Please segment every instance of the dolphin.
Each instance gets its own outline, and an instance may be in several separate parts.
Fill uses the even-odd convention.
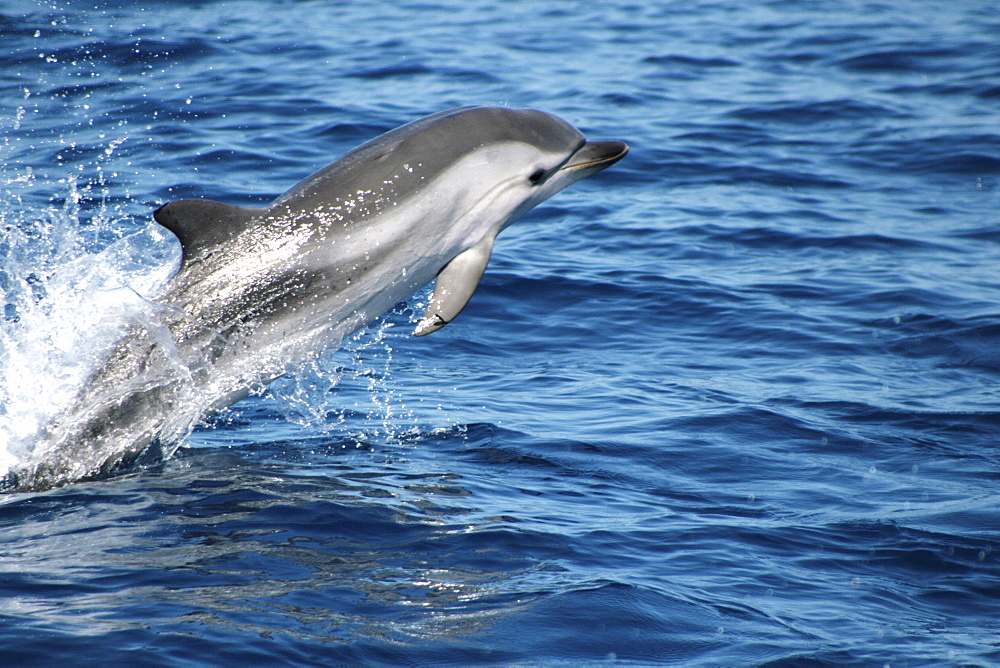
[[[497,235],[528,210],[576,181],[612,165],[626,155],[629,146],[619,141],[587,141],[581,132],[558,117],[541,111],[490,107],[464,107],[430,115],[371,140],[297,184],[264,208],[252,208],[199,199],[172,201],[155,210],[154,220],[177,236],[183,249],[179,269],[156,300],[156,317],[133,325],[69,410],[53,420],[32,450],[33,463],[14,470],[5,483],[8,489],[43,489],[76,480],[100,477],[137,462],[167,457],[200,419],[257,391],[322,349],[335,345],[434,279],[433,293],[412,334],[423,337],[449,324],[470,300],[486,267]]]

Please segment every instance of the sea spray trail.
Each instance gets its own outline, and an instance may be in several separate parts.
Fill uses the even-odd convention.
[[[393,346],[405,345],[429,296],[429,288],[410,299],[415,308],[403,306],[392,311],[357,333],[338,347],[330,347],[321,354],[296,367],[294,371],[278,379],[268,387],[267,395],[275,399],[285,418],[313,432],[346,436],[359,440],[404,438],[420,428],[415,414],[400,402],[398,392],[387,385],[394,362]],[[362,415],[370,423],[364,431],[351,433],[343,431],[349,415]],[[346,388],[339,385],[342,378],[346,380]]]
[[[0,469],[4,472],[19,459],[44,459],[48,453],[30,451],[34,440],[50,418],[69,405],[98,365],[102,364],[109,348],[136,318],[152,317],[152,307],[145,299],[160,290],[175,268],[177,251],[164,232],[151,225],[141,231],[130,231],[120,218],[108,218],[106,210],[99,211],[88,221],[79,220],[79,192],[70,178],[64,207],[24,211],[7,207],[0,215],[5,234],[0,249],[5,308],[0,336],[0,364],[6,381],[0,389],[3,409],[0,413]]]
[[[196,429],[171,460],[115,479],[0,499],[0,644],[5,662],[27,664],[329,664],[940,665],[998,663],[1000,370],[998,18],[984,3],[769,1],[540,6],[534,2],[314,3],[240,2],[92,8],[73,3],[0,9],[0,108],[4,225],[54,221],[69,239],[91,230],[93,252],[137,232],[143,247],[151,213],[163,201],[199,196],[261,206],[313,168],[408,118],[471,102],[537,108],[559,114],[592,136],[620,136],[634,147],[629,159],[543,205],[501,237],[484,280],[461,318],[423,342],[408,337],[418,304],[274,389],[284,397],[251,397]],[[50,274],[38,270],[40,282],[3,284],[4,293],[37,294]],[[18,277],[57,263],[17,259]],[[77,212],[62,214],[73,183],[81,195]]]

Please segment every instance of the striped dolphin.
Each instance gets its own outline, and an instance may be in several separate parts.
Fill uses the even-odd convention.
[[[6,487],[36,489],[106,474],[152,451],[166,456],[200,418],[259,390],[317,351],[336,344],[436,278],[432,296],[413,333],[421,337],[451,323],[472,296],[487,265],[496,235],[528,210],[579,179],[608,167],[626,155],[628,147],[620,141],[588,142],[577,129],[557,117],[540,111],[466,106],[432,115],[387,133],[348,153],[261,208],[243,207],[190,198],[165,204],[153,214],[156,221],[175,234],[182,244],[181,266],[156,301],[160,308],[155,322],[135,325],[88,384],[72,408],[54,420],[34,447],[32,465],[15,470]]]

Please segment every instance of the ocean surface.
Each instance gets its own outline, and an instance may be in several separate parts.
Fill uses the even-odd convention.
[[[417,2],[0,0],[0,469],[29,460],[39,428],[76,392],[108,346],[172,275],[180,246],[150,215],[163,202],[190,196],[261,205],[361,142],[428,114],[468,103],[537,108],[559,115],[595,139],[624,139],[633,149],[625,160],[553,197],[503,233],[476,297],[454,323],[425,339],[409,337],[423,291],[349,341],[197,427],[172,457],[101,480],[0,497],[0,664],[41,666],[458,665],[910,666],[1000,665],[1000,14],[995,3],[967,0],[700,0],[644,2],[426,1]]]

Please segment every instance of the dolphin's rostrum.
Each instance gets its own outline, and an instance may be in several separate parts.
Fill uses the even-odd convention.
[[[131,462],[155,445],[161,453],[170,451],[198,419],[255,391],[320,349],[339,342],[436,277],[434,292],[413,334],[422,337],[453,321],[472,296],[486,267],[496,234],[531,208],[572,183],[620,160],[629,149],[622,141],[587,142],[578,130],[557,117],[540,111],[482,107],[467,107],[435,114],[382,135],[320,170],[263,208],[238,207],[207,200],[183,200],[167,203],[154,213],[155,220],[175,234],[183,246],[181,267],[156,302],[161,306],[155,323],[137,324],[116,348],[73,406],[49,426],[36,445],[31,463],[12,473],[6,487],[36,489],[99,475]]]

